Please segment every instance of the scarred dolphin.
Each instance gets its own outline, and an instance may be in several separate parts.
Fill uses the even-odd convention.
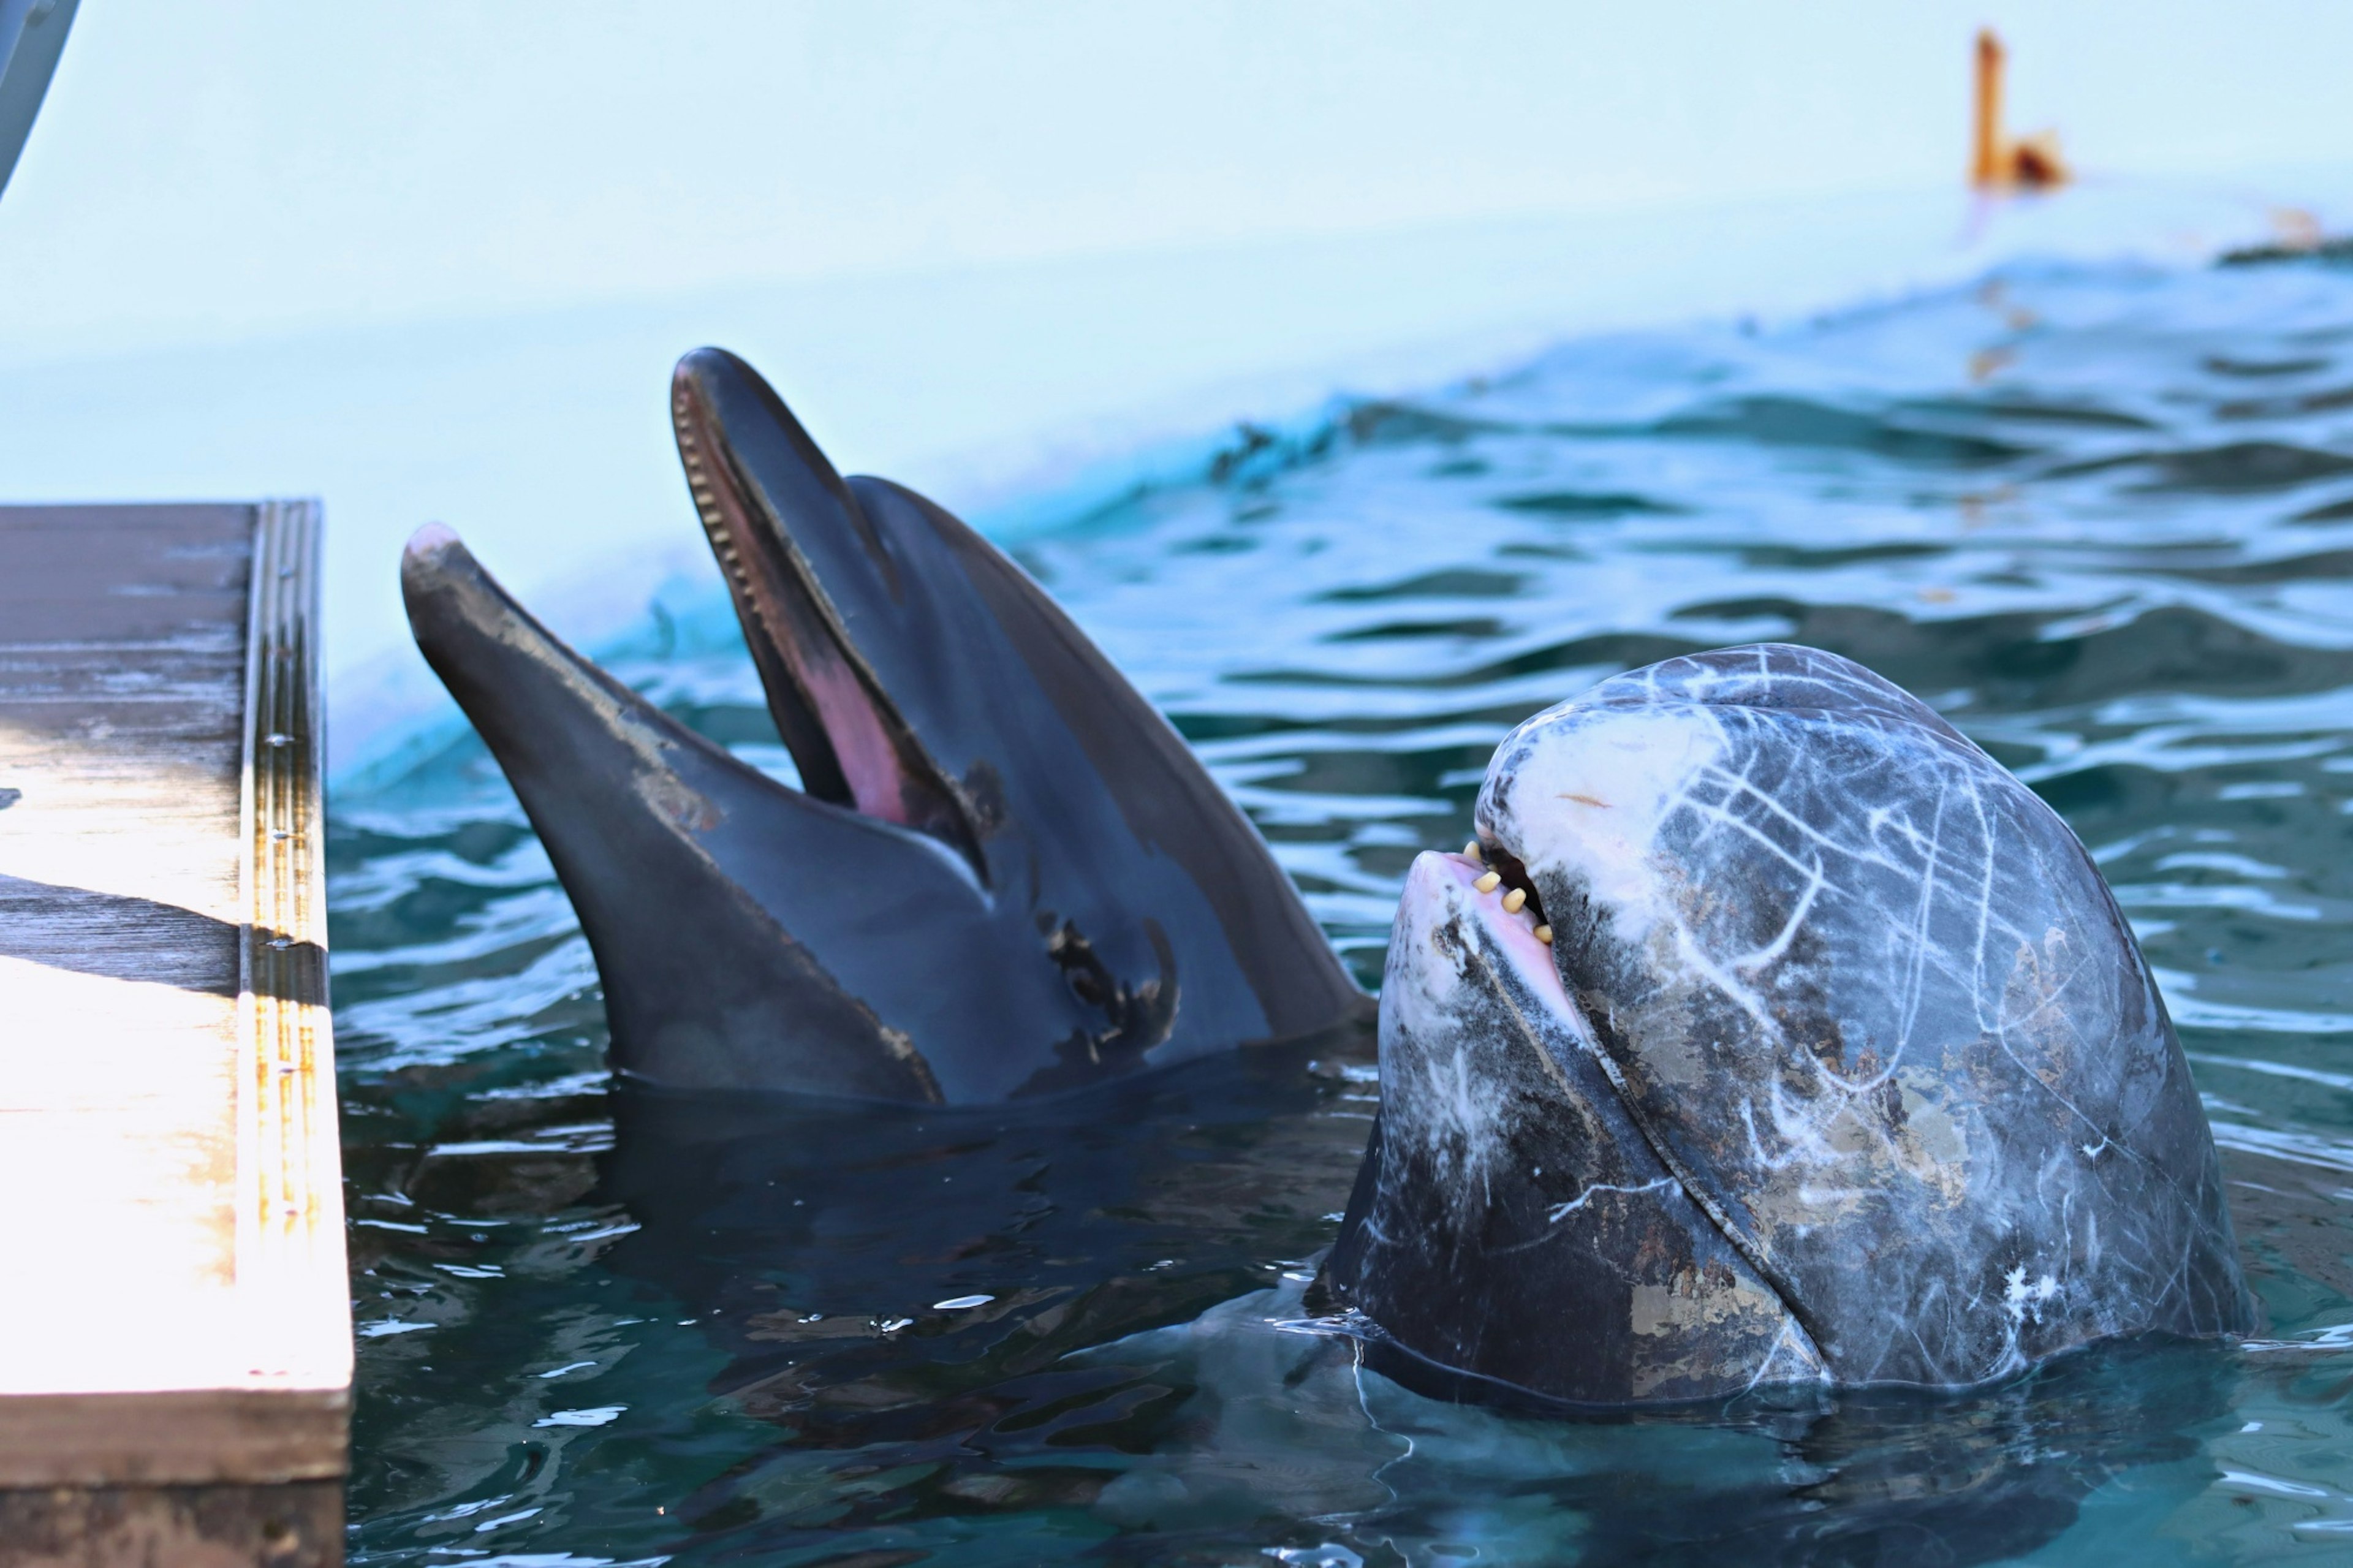
[[[1367,1019],[1371,1010],[1259,836],[1176,734],[1017,564],[934,503],[884,479],[840,477],[769,385],[734,355],[706,348],[682,359],[672,379],[672,419],[688,483],[803,788],[786,788],[681,726],[554,637],[506,595],[447,529],[421,530],[405,553],[402,585],[415,639],[505,771],[571,898],[603,981],[616,1068],[670,1089],[779,1089],[945,1103],[987,1102],[1070,1089],[1237,1045],[1300,1037]]]
[[[1924,704],[1849,660],[1809,648],[1768,644],[1677,658],[1617,677],[1521,724],[1494,753],[1476,805],[1478,840],[1462,854],[1424,853],[1411,868],[1388,952],[1380,1015],[1381,1110],[1320,1290],[1383,1344],[1450,1373],[1582,1403],[1715,1398],[1775,1382],[1972,1385],[2109,1335],[2242,1333],[2253,1325],[2210,1129],[2151,973],[2091,858],[2046,804]]]

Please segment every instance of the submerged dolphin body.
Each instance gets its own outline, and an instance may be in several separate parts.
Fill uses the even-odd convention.
[[[2049,806],[1923,704],[1846,659],[1772,644],[1673,659],[1616,678],[1520,725],[1493,759],[1476,807],[1481,854],[1420,856],[1397,916],[1380,1008],[1381,1111],[1321,1289],[1422,1363],[1570,1401],[1612,1403],[1724,1396],[1765,1383],[1977,1384],[2097,1338],[2149,1331],[2209,1337],[2253,1326],[2211,1133],[2172,1026],[2130,931],[2087,854]]]
[[[420,531],[403,560],[403,590],[416,640],[506,772],[573,901],[603,980],[616,1068],[670,1088],[783,1089],[934,1102],[987,1102],[1065,1089],[1250,1042],[1297,1037],[1364,1019],[1369,1009],[1264,844],[1179,738],[1029,578],[990,544],[930,501],[884,479],[840,478],[769,386],[736,357],[706,348],[681,360],[672,382],[674,427],[688,479],[803,789],[782,786],[680,725],[558,641],[510,598],[446,529]]]

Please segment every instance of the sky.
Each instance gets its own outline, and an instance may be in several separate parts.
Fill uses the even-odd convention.
[[[394,582],[400,541],[425,521],[445,521],[563,630],[567,582],[642,606],[649,550],[694,544],[663,413],[667,364],[700,342],[735,347],[768,373],[844,468],[905,479],[990,526],[1018,494],[1134,448],[1309,409],[1335,391],[1405,388],[1498,363],[1566,333],[1715,313],[1819,306],[1964,270],[2033,245],[2074,251],[2132,229],[2181,252],[2263,232],[2270,208],[2294,201],[2353,225],[2353,6],[2294,0],[1725,3],[1398,5],[1380,0],[1190,0],[1186,4],[514,0],[83,0],[46,106],[0,204],[0,497],[30,500],[321,496],[327,511],[327,660],[340,734],[353,734],[371,660],[415,682]],[[2013,128],[2056,126],[2085,184],[2057,202],[1989,217],[1964,193],[1971,37],[1989,21],[2010,40]]]
[[[1637,5],[1493,0],[1476,5],[1280,0],[971,5],[960,0],[667,0],[661,5],[541,0],[87,0],[0,220],[0,359],[282,332],[324,323],[511,310],[742,282],[946,268],[1084,254],[1392,229],[1453,219],[1949,184],[1964,162],[1968,38],[1995,21],[2011,41],[2017,119],[2058,125],[2084,166],[2109,173],[2216,173],[2353,152],[2352,6],[2287,0],[2133,4],[1817,0],[1801,6],[1674,0]]]

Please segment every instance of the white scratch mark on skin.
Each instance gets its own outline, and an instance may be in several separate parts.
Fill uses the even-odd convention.
[[[1689,967],[1748,1015],[1760,1030],[1778,1046],[1782,1038],[1779,1025],[1767,1010],[1764,998],[1714,962],[1700,946],[1687,925],[1678,921],[1673,932],[1676,952]]]
[[[1921,876],[1921,887],[1912,937],[1913,950],[1906,977],[1906,990],[1901,1011],[1894,1055],[1900,1057],[1910,1044],[1926,988],[1926,956],[1932,949],[1931,926],[1938,884],[1938,863],[1943,848],[1944,822],[1949,781],[1940,780],[1928,833],[1928,846]]]
[[[1734,791],[1753,800],[1763,809],[1807,840],[1843,858],[1899,871],[1905,868],[1886,858],[1844,843],[1798,817],[1770,794],[1759,788],[1744,773],[1731,773],[1718,766],[1708,770],[1734,786]],[[1777,846],[1771,846],[1795,867],[1804,865]],[[1771,839],[1763,839],[1769,847]]]
[[[1596,1196],[1604,1194],[1641,1194],[1672,1189],[1680,1191],[1680,1184],[1671,1177],[1663,1177],[1636,1185],[1624,1185],[1609,1184],[1594,1184],[1585,1188],[1576,1199],[1553,1205],[1548,1212],[1548,1222],[1556,1223],[1580,1210]]]
[[[1969,799],[1978,820],[1979,838],[1984,847],[1970,988],[1979,1030],[1985,1031],[1994,1022],[1987,1018],[1986,953],[1988,931],[1992,920],[1995,888],[1994,837],[1980,792],[1972,789]]]
[[[1677,808],[1690,812],[1746,837],[1793,870],[1810,872],[1813,868],[1777,842],[1768,835],[1720,803],[1697,801],[1685,794],[1676,804]]]
[[[1784,956],[1812,907],[1816,898],[1828,883],[1818,862],[1810,870],[1806,887],[1778,935],[1764,947],[1735,962],[1735,968],[1749,973],[1766,967]]]
[[[1780,1383],[1829,1383],[1829,1370],[1808,1341],[1794,1318],[1785,1317],[1783,1324],[1745,1388],[1751,1392],[1764,1384]],[[1793,1370],[1802,1375],[1788,1375]]]

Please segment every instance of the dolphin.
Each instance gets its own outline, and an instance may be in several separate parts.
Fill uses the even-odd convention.
[[[2243,1334],[2253,1326],[2211,1131],[2149,968],[2093,861],[2054,811],[1926,705],[1852,662],[1815,649],[1767,644],[1675,658],[1616,677],[1520,724],[1490,762],[1465,853],[1423,853],[1411,868],[1388,949],[1379,1021],[1380,1110],[1315,1301],[1379,1343],[1390,1362],[1442,1382],[1598,1405],[1717,1398],[1773,1384],[1977,1385],[2109,1336]]]
[[[686,729],[556,638],[505,593],[447,528],[421,529],[405,551],[401,584],[415,640],[505,772],[575,906],[603,983],[615,1069],[664,1089],[778,1090],[934,1103],[990,1103],[1071,1089],[1234,1047],[1363,1026],[1372,1012],[1262,840],[1176,733],[1016,563],[936,504],[886,479],[840,477],[775,391],[735,355],[706,347],[680,361],[671,382],[671,416],[688,484],[802,787],[786,787]]]

